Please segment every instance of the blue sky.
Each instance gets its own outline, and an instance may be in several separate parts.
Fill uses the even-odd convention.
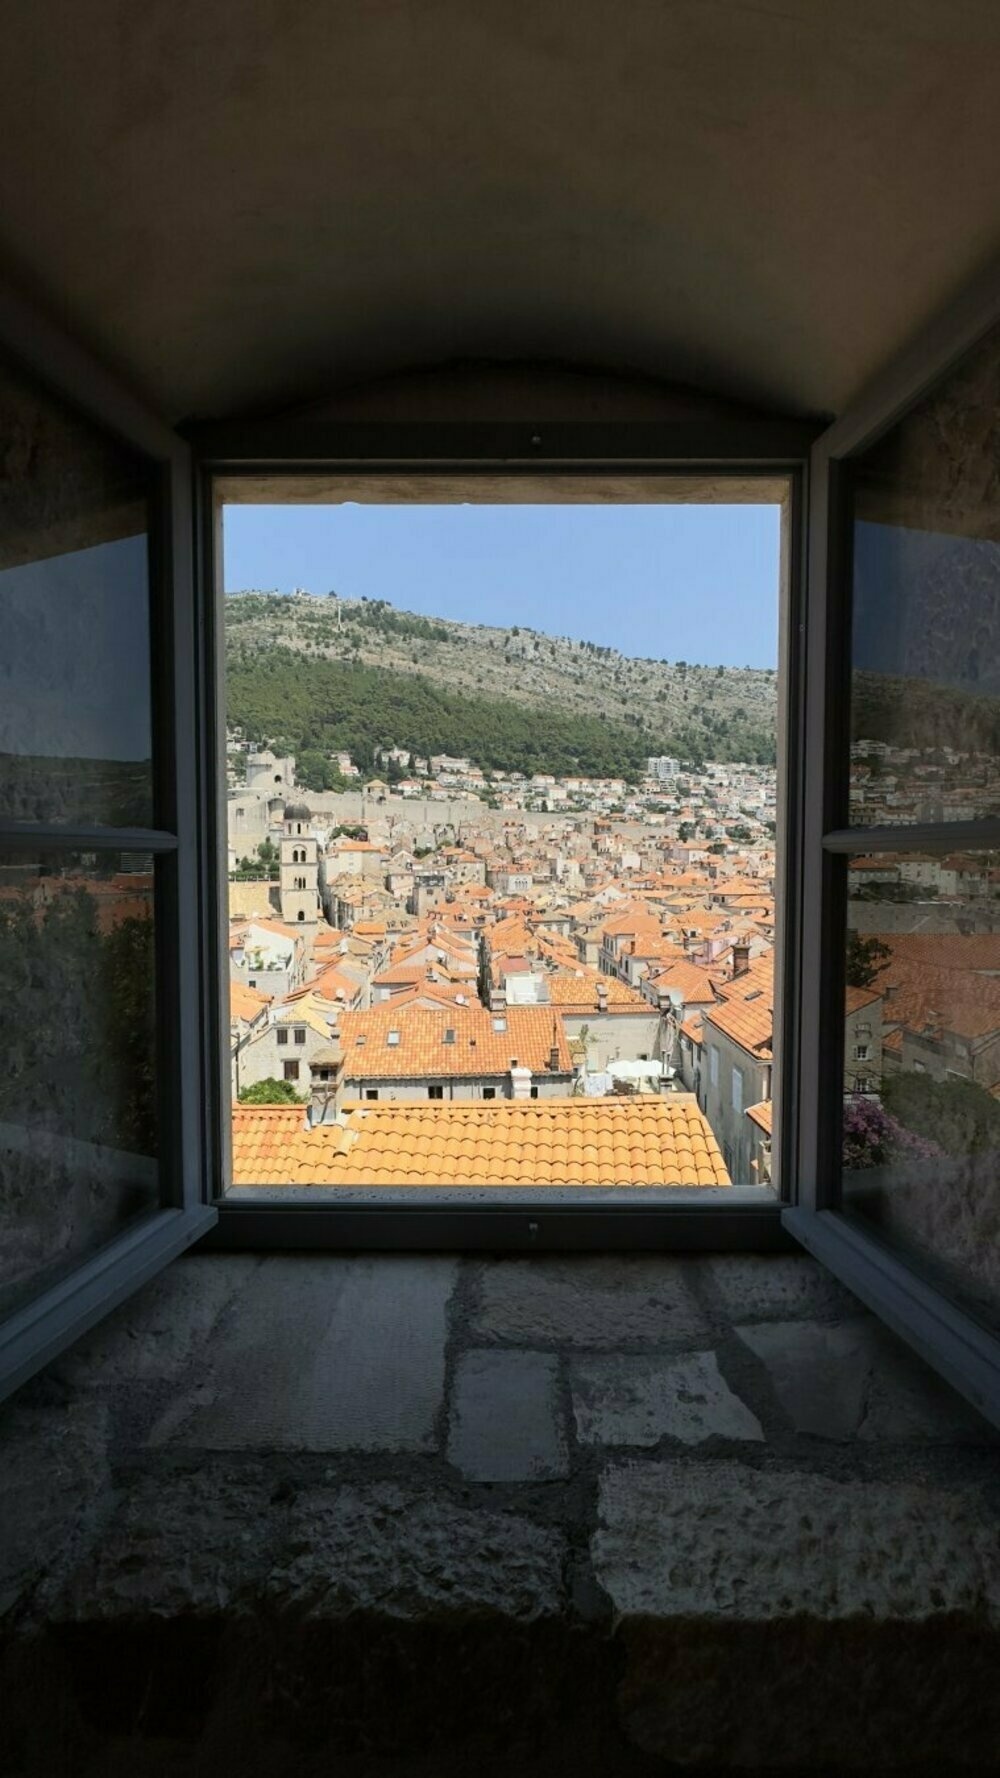
[[[320,594],[386,599],[398,609],[466,621],[520,626],[617,647],[627,654],[716,665],[776,666],[779,508],[771,506],[603,506],[346,505],[227,506],[225,513],[225,581],[227,592],[251,588],[289,592],[298,586]]]

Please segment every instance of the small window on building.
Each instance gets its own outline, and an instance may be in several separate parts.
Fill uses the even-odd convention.
[[[249,978],[249,986],[256,989],[257,983],[255,978]]]
[[[379,1089],[365,1089],[365,1099],[368,1101],[377,1101],[379,1097]]]
[[[452,1028],[446,1028],[444,1032],[443,1041],[446,1044],[453,1045],[456,1040],[456,1031]]]
[[[444,1095],[443,1085],[430,1085],[428,1088],[428,1098],[431,1100],[442,1100]]]
[[[492,1024],[493,1032],[500,1034],[505,1032],[507,1028],[507,1023],[505,1018],[501,1017],[494,1017]]]
[[[861,1061],[867,1060],[869,1056],[869,1046],[866,1044],[857,1044],[854,1051],[855,1059]]]
[[[532,1086],[530,1089],[530,1096],[532,1100],[537,1100],[539,1096],[539,1090],[537,1086]]]
[[[399,1045],[400,1041],[400,1033],[398,1029],[390,1029],[387,1034],[386,1041],[388,1045],[394,1047]]]
[[[710,1046],[710,1083],[714,1086],[718,1085],[719,1069],[719,1050],[714,1046]]]
[[[299,910],[297,917],[299,922],[304,922],[305,915],[303,910]]]
[[[278,1028],[276,1035],[276,1041],[279,1046],[287,1045],[288,1041],[288,1030],[283,1028]]]
[[[732,1068],[732,1107],[734,1112],[738,1114],[742,1113],[743,1082],[740,1069]]]
[[[496,1096],[496,1089],[493,1087],[484,1087],[482,1094],[483,1100],[495,1100]]]
[[[305,1028],[295,1028],[294,1035],[294,1040],[297,1045],[304,1045],[306,1038],[306,1033]]]
[[[298,1060],[286,1060],[283,1064],[283,1073],[285,1081],[298,1081],[300,1069]]]

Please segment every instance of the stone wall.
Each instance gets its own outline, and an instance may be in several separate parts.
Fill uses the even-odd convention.
[[[586,1257],[551,1259],[212,1255],[183,1259],[1,1411],[0,1606],[4,1621],[0,1769],[6,1774],[311,1774],[579,1778],[691,1771],[982,1773],[996,1770],[1000,1519],[996,1436],[807,1258]]]

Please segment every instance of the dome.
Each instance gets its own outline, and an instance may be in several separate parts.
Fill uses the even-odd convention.
[[[287,802],[284,807],[283,816],[284,821],[302,821],[311,819],[311,813],[307,805],[300,802]]]

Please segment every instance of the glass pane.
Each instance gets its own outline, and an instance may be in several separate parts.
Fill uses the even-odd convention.
[[[146,464],[0,360],[0,435],[4,439],[0,500],[0,819],[148,826],[153,824],[151,743],[148,514],[151,472]]]
[[[985,1321],[1000,1327],[1000,851],[857,857],[850,863],[844,1068],[844,1205],[868,1220]]]
[[[136,1217],[158,1208],[154,955],[154,876],[149,855],[114,853],[46,853],[0,850],[0,1229],[0,1313],[6,1313],[123,1230]]]
[[[1000,330],[994,330],[947,380],[853,465],[853,631],[851,823],[862,824],[948,821],[1000,814]]]

